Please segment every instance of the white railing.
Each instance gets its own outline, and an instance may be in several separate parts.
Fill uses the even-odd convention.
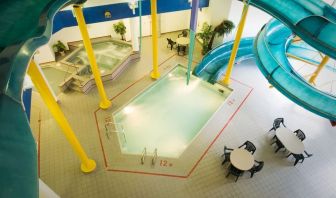
[[[141,160],[141,162],[142,166],[145,162],[145,158],[147,154],[147,152],[146,147],[145,147],[142,153]]]
[[[110,140],[110,134],[113,133],[121,134],[122,135],[124,140],[124,144],[127,144],[126,136],[124,132],[124,128],[122,124],[120,123],[106,122],[105,125],[105,134],[108,140],[109,138]],[[117,130],[109,130],[109,126],[111,126],[111,125],[115,126],[115,129]],[[122,131],[118,131],[117,127],[116,126],[116,125],[120,126],[121,130]]]
[[[155,148],[152,160],[152,166],[155,166],[158,156],[157,152],[157,148]]]

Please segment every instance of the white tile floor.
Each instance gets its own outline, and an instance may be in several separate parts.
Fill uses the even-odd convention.
[[[97,90],[92,90],[87,96],[76,92],[60,95],[61,106],[79,140],[90,157],[97,161],[97,171],[87,175],[80,172],[78,159],[71,149],[56,123],[40,100],[39,96],[34,92],[31,125],[35,133],[40,135],[40,178],[62,197],[82,198],[87,197],[191,197],[322,197],[336,197],[336,158],[334,154],[336,150],[336,128],[331,127],[329,121],[315,115],[296,105],[274,89],[269,89],[267,82],[253,62],[249,61],[236,66],[233,71],[234,78],[255,88],[248,99],[196,168],[191,176],[187,179],[127,173],[113,172],[104,170],[102,154],[96,130],[93,112],[97,109],[98,103]],[[314,156],[305,160],[303,164],[299,164],[294,168],[292,159],[284,158],[285,154],[281,152],[274,154],[274,149],[269,145],[270,141],[266,132],[271,128],[273,119],[277,117],[284,117],[286,125],[293,130],[300,128],[306,133],[307,139],[305,140],[306,150],[314,154]],[[247,173],[235,183],[233,177],[225,178],[227,168],[221,166],[221,156],[224,144],[233,148],[242,144],[246,140],[251,140],[256,146],[255,159],[266,161],[264,168],[251,179]],[[136,80],[149,73],[151,65],[150,44],[150,38],[145,38],[141,61],[131,67],[117,80],[106,84],[106,88],[109,98],[113,97]],[[166,47],[165,34],[160,41],[160,63],[175,54]],[[186,64],[186,58],[175,56],[161,66],[167,67],[177,63]],[[40,131],[38,122],[39,114],[41,119]],[[198,55],[196,61],[201,60]]]

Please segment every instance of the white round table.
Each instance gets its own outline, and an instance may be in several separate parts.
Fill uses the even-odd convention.
[[[290,130],[286,128],[278,128],[276,131],[276,135],[278,139],[279,139],[286,149],[292,153],[297,154],[302,154],[304,151],[304,145],[302,141],[297,137],[295,133],[294,133]]]
[[[179,45],[188,45],[190,42],[189,37],[180,37],[176,39],[176,43]]]
[[[242,148],[239,148],[235,149],[231,152],[230,157],[231,164],[238,169],[244,171],[249,170],[253,167],[254,163],[254,158],[252,154],[246,150]]]

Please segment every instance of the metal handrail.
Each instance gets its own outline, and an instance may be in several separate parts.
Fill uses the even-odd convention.
[[[107,122],[106,124],[105,122],[105,129],[107,138],[110,139],[108,134],[111,133],[119,133],[123,135],[125,144],[127,144],[127,141],[126,136],[124,132],[124,128],[122,124],[120,123]],[[110,125],[119,125],[121,126],[121,130],[123,131],[113,130],[109,130],[108,127]]]
[[[158,155],[157,152],[157,148],[155,148],[152,160],[152,166],[155,166],[157,159]]]
[[[113,126],[119,125],[120,125],[120,126],[122,130],[122,132],[124,132],[124,128],[122,124],[123,123],[106,122],[105,125],[105,129],[108,130],[107,127],[110,125],[115,125]]]
[[[145,147],[142,153],[141,162],[142,166],[144,164],[146,155],[147,155],[146,147]]]

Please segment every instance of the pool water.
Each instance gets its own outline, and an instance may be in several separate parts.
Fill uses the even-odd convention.
[[[44,67],[46,68],[42,68],[42,70],[45,76],[49,83],[49,84],[56,95],[60,93],[61,91],[59,87],[59,86],[65,79],[71,75],[70,73],[57,69],[53,67]]]
[[[119,133],[119,140],[122,146],[123,153],[141,154],[145,147],[148,153],[152,153],[156,148],[159,156],[172,157],[178,157],[188,146],[206,124],[207,122],[225,101],[231,91],[222,87],[224,93],[220,92],[217,87],[193,76],[188,87],[186,84],[186,69],[180,66],[176,66],[172,71],[136,97],[120,110],[113,114],[115,123],[121,124],[116,126],[118,131],[122,131],[123,127],[125,136]]]
[[[124,44],[113,41],[104,41],[106,42],[93,43],[93,48],[96,58],[97,63],[100,69],[105,69],[110,70],[114,69],[117,65],[119,65],[122,59],[127,56],[132,52],[132,47],[129,45]],[[89,63],[85,49],[82,47],[81,49],[71,55],[66,61],[75,64],[85,65],[89,65]]]

